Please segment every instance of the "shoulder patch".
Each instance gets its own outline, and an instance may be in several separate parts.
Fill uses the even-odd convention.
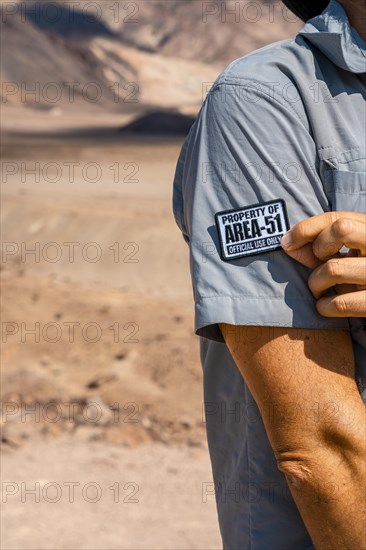
[[[215,220],[220,240],[222,260],[227,261],[280,249],[281,249],[280,241],[283,234],[290,228],[287,215],[286,204],[283,199],[277,199],[268,202],[264,202],[235,209],[219,212],[215,214]]]

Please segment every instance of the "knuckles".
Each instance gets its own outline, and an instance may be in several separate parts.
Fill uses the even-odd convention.
[[[339,259],[329,259],[322,267],[322,268],[327,278],[333,279],[337,279],[342,275],[343,271],[343,265],[341,260]]]
[[[332,231],[335,236],[336,237],[340,239],[344,238],[345,237],[352,231],[353,227],[353,223],[351,219],[341,217],[336,220],[332,225]]]
[[[336,312],[341,315],[345,315],[349,313],[348,310],[347,303],[343,296],[341,295],[335,297],[332,301],[333,306]]]
[[[318,300],[316,304],[316,308],[319,313],[324,316],[331,316],[342,317],[350,315],[349,306],[346,301],[342,295],[339,295],[331,298],[323,297]]]

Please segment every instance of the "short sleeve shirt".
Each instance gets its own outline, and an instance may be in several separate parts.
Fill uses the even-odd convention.
[[[351,331],[355,355],[357,384],[366,403],[366,319],[331,319],[319,315],[307,283],[310,271],[278,249],[224,260],[216,213],[241,210],[279,200],[285,205],[290,226],[303,219],[329,210],[366,212],[366,43],[350,25],[344,10],[336,0],[332,0],[322,14],[308,21],[294,39],[277,42],[234,61],[216,79],[184,144],[177,165],[174,183],[173,206],[175,219],[189,247],[195,311],[195,331],[200,337],[207,433],[213,470],[220,526],[225,548],[288,550],[306,550],[314,548],[293,502],[285,498],[286,481],[276,466],[258,409],[230,354],[219,329],[219,323],[321,329],[346,329]]]
[[[173,204],[175,219],[189,245],[191,270],[195,307],[195,331],[199,336],[224,342],[217,323],[324,329],[344,329],[350,326],[349,320],[326,318],[317,313],[314,298],[306,284],[310,271],[279,250],[225,261],[221,257],[219,232],[215,220],[215,213],[281,199],[285,202],[290,226],[307,217],[331,210],[345,210],[366,212],[366,183],[365,136],[366,118],[365,98],[366,44],[350,25],[341,4],[333,0],[321,16],[308,21],[295,39],[282,41],[263,48],[233,62],[220,74],[209,93],[182,149],[175,174]],[[354,321],[354,327],[361,335],[360,321]]]

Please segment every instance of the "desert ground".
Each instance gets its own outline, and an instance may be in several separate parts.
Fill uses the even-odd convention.
[[[202,380],[197,338],[193,333],[193,304],[188,261],[188,249],[174,221],[171,209],[172,182],[181,138],[128,138],[113,130],[86,137],[51,137],[41,133],[31,138],[8,135],[3,140],[2,181],[2,430],[2,546],[3,550],[48,549],[219,549],[220,544],[203,416]]]
[[[175,224],[171,204],[173,174],[183,138],[159,135],[162,131],[183,129],[197,114],[212,83],[229,62],[269,43],[295,35],[301,25],[279,2],[206,2],[202,0],[135,0],[69,1],[0,0],[1,50],[2,255],[1,262],[2,302],[2,496],[1,547],[5,550],[154,550],[217,549],[221,548],[205,432],[199,342],[193,331],[193,304],[187,246]],[[132,126],[141,132],[139,139],[123,132]]]

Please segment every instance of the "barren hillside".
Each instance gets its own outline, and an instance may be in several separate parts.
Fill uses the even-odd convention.
[[[37,122],[44,128],[52,122],[53,127],[58,126],[63,115],[73,115],[67,126],[84,126],[86,122],[83,118],[93,115],[96,126],[123,126],[144,113],[154,111],[176,111],[193,116],[197,113],[203,97],[220,70],[230,61],[270,42],[294,35],[300,26],[278,2],[205,2],[201,0],[152,0],[87,2],[82,0],[76,3],[64,2],[38,2],[28,1],[16,3],[5,0],[1,3],[2,17],[2,55],[1,64],[3,123],[5,129],[19,130],[32,126],[32,117],[37,115]],[[27,113],[18,120],[17,111],[26,107]]]

